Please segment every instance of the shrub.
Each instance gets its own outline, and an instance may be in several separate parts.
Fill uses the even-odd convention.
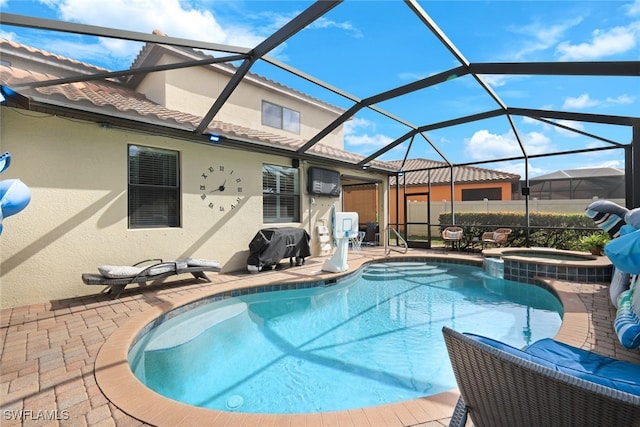
[[[579,248],[581,238],[591,235],[600,230],[595,225],[592,219],[583,214],[531,213],[529,217],[530,222],[529,235],[527,240],[526,218],[523,212],[494,212],[490,213],[464,212],[456,212],[456,225],[463,227],[464,234],[461,246],[465,248],[471,246],[473,238],[480,238],[482,233],[500,228],[512,228],[512,232],[509,236],[506,246],[528,246],[537,247],[551,247],[559,249],[575,250]],[[452,224],[451,213],[444,213],[439,216],[439,222],[442,229]]]

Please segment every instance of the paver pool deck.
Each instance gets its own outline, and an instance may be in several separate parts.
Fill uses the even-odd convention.
[[[0,357],[0,425],[140,426],[146,425],[279,426],[447,426],[458,395],[456,390],[429,397],[393,404],[347,411],[299,415],[270,415],[230,413],[190,407],[163,398],[132,381],[123,362],[131,336],[157,314],[188,301],[219,292],[242,287],[320,279],[337,275],[320,271],[324,258],[309,258],[304,266],[259,273],[210,274],[213,283],[197,283],[191,280],[154,284],[144,288],[133,286],[115,301],[108,295],[100,294],[4,309],[0,313],[0,338],[2,342]],[[640,363],[640,352],[626,350],[619,344],[612,326],[616,309],[610,304],[608,283],[589,284],[554,281],[549,283],[561,298],[565,311],[561,328],[555,339],[605,355]],[[357,270],[363,263],[386,257],[379,246],[349,253],[349,271]],[[411,249],[405,256],[392,252],[391,257],[467,257],[478,260],[478,256]]]

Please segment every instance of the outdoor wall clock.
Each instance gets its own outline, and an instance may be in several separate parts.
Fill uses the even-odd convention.
[[[200,182],[199,187],[201,200],[205,203],[208,208],[215,212],[224,213],[232,210],[236,208],[242,200],[243,196],[243,183],[241,178],[236,174],[234,169],[227,168],[222,164],[217,166],[209,166],[200,176]]]

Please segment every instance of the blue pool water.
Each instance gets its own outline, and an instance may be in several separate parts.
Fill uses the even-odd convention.
[[[402,262],[369,265],[356,277],[332,286],[252,294],[210,303],[176,316],[148,332],[130,351],[129,359],[135,375],[150,388],[167,397],[193,405],[228,411],[260,413],[305,413],[331,411],[389,403],[440,393],[457,387],[440,330],[443,326],[484,335],[521,347],[541,338],[554,336],[561,324],[561,304],[551,293],[539,287],[490,277],[479,268],[448,264]]]

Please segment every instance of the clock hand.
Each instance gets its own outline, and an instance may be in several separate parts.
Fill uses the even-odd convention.
[[[225,180],[218,188],[211,191],[210,192],[220,191],[224,191],[225,190],[226,178]]]

